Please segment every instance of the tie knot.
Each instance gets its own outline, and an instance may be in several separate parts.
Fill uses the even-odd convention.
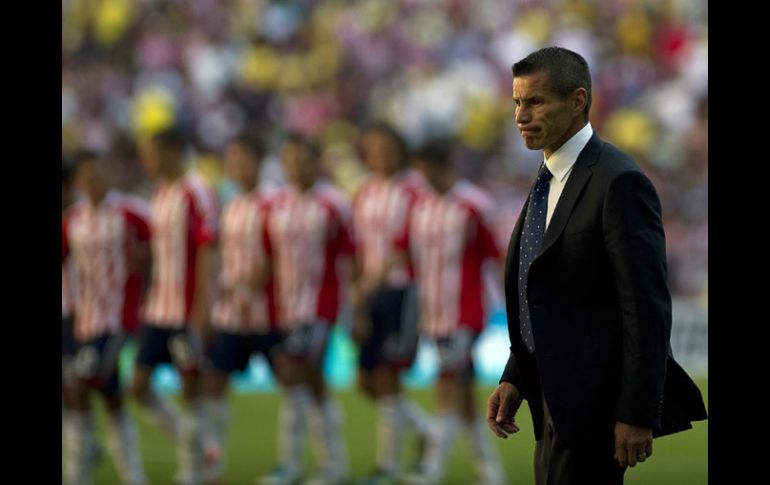
[[[553,176],[554,175],[550,172],[545,164],[543,164],[539,171],[538,176],[538,183],[548,182]]]

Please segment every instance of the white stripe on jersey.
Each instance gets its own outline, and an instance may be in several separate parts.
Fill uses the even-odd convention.
[[[263,227],[267,201],[265,197],[253,192],[233,199],[224,209],[221,217],[220,240],[221,269],[218,280],[219,288],[232,288],[231,292],[216,299],[212,308],[212,325],[219,330],[236,333],[242,331],[265,333],[270,330],[269,316],[265,291],[254,291],[250,284],[255,271],[264,266],[266,257],[262,239]]]
[[[196,249],[197,244],[192,233],[191,221],[196,211],[201,214],[205,230],[214,233],[216,228],[216,213],[215,194],[196,176],[186,176],[174,183],[160,185],[153,197],[151,206],[152,220],[152,236],[151,243],[153,262],[152,282],[148,300],[143,312],[143,316],[146,322],[162,327],[171,328],[183,328],[188,318],[194,292],[187,291],[188,285],[194,289],[194,268],[195,262],[192,254]]]

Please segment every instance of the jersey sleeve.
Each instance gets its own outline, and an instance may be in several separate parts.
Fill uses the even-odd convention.
[[[502,255],[491,226],[489,218],[484,216],[480,211],[473,211],[473,216],[476,222],[477,229],[476,234],[475,244],[481,258],[481,259],[492,258],[498,258]]]

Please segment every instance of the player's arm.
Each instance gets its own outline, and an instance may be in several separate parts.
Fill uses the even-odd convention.
[[[199,247],[197,250],[195,266],[196,275],[195,280],[195,290],[192,310],[190,319],[193,326],[204,336],[208,334],[210,299],[211,286],[214,258],[214,248],[213,244],[207,244]]]
[[[145,210],[127,211],[126,216],[129,227],[128,256],[129,273],[137,273],[142,275],[141,300],[144,300],[147,291],[150,285],[152,266],[152,255],[150,243],[151,235],[151,231],[149,221],[149,209],[145,207]]]
[[[215,254],[217,240],[218,210],[216,204],[216,199],[213,192],[207,191],[196,200],[193,209],[193,236],[197,247],[195,259],[195,288],[190,316],[190,323],[200,334],[205,341],[208,337],[210,320],[211,296],[213,285]]]
[[[621,322],[623,336],[621,385],[617,408],[617,421],[648,429],[652,429],[660,418],[659,403],[662,399],[667,355],[667,333],[671,317],[671,298],[666,282],[666,254],[660,202],[652,184],[641,172],[631,171],[617,176],[608,187],[603,214],[605,244],[616,282],[622,318]]]
[[[350,289],[350,303],[354,315],[353,326],[351,330],[351,335],[354,341],[359,344],[363,343],[368,337],[371,331],[371,324],[367,316],[366,305],[366,297],[363,287],[363,270],[359,258],[355,258],[351,261],[352,283]]]

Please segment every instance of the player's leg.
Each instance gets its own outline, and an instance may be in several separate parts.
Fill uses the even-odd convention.
[[[153,391],[151,387],[151,378],[154,367],[160,363],[171,362],[167,344],[169,331],[164,329],[145,324],[142,328],[139,340],[139,347],[136,360],[131,387],[131,394],[145,410],[155,425],[174,440],[178,437],[180,424],[176,407],[169,399]]]
[[[439,375],[435,385],[438,412],[431,432],[425,457],[421,466],[421,473],[409,476],[407,483],[438,483],[443,476],[446,464],[454,444],[455,437],[461,425],[461,421],[457,401],[456,382],[464,369],[463,341],[457,333],[440,339],[436,341],[439,357]]]
[[[379,404],[380,414],[380,434],[383,438],[378,442],[384,448],[380,456],[383,464],[387,463],[391,468],[401,454],[401,443],[408,428],[412,428],[417,434],[418,438],[417,464],[422,461],[430,429],[431,419],[421,408],[410,400],[403,392],[400,377],[401,370],[410,367],[416,356],[418,340],[418,331],[417,296],[414,287],[403,289],[390,290],[380,293],[375,302],[373,316],[386,331],[375,378],[375,389],[380,398]]]
[[[361,484],[378,483],[391,483],[396,477],[399,470],[399,460],[403,438],[404,420],[399,408],[400,384],[397,370],[381,362],[372,372],[372,382],[375,390],[377,419],[376,426],[376,469],[364,478]]]
[[[475,404],[473,370],[471,366],[468,372],[455,382],[456,394],[455,398],[458,405],[463,425],[468,436],[470,445],[481,484],[490,485],[501,485],[506,482],[504,471],[497,452],[494,447],[486,422],[477,412]]]
[[[208,357],[209,362],[203,374],[203,402],[207,418],[203,432],[205,465],[204,466],[204,478],[209,482],[220,480],[225,466],[225,454],[227,430],[230,418],[228,398],[229,379],[232,372],[245,370],[254,346],[254,336],[230,334],[216,331],[212,336]]]
[[[77,412],[77,400],[76,383],[77,377],[74,364],[77,348],[73,334],[73,318],[70,316],[62,316],[62,350],[61,354],[62,380],[62,447],[64,451],[62,467],[65,476],[69,473],[66,469],[70,468],[74,460],[68,457],[72,451],[69,446],[70,441],[72,441],[71,431],[76,426],[72,423],[78,418],[74,417]]]
[[[298,354],[301,350],[296,343],[298,339],[290,332],[288,336],[276,336],[274,343],[267,352],[268,360],[279,384],[282,397],[277,431],[278,451],[278,463],[269,474],[262,477],[260,481],[263,485],[285,485],[297,483],[302,475],[304,455],[307,438],[307,422],[306,417],[313,398],[310,389],[303,378],[302,371],[298,361]]]
[[[65,482],[71,484],[86,484],[91,483],[91,476],[97,453],[97,446],[94,428],[94,418],[89,396],[88,382],[95,373],[98,366],[98,352],[90,342],[78,347],[72,362],[72,378],[67,387],[67,399],[69,406],[64,433],[64,464]]]
[[[107,420],[107,427],[108,447],[123,483],[135,485],[139,485],[147,483],[139,447],[138,433],[134,422],[124,406],[124,401],[119,381],[119,375],[118,362],[120,351],[125,341],[125,334],[117,333],[103,336],[95,341],[93,346],[98,353],[98,368],[96,376],[90,381],[91,388],[99,392],[104,399],[108,413]]]
[[[203,476],[204,454],[202,432],[206,425],[206,416],[202,398],[202,381],[201,374],[204,358],[202,343],[192,329],[185,328],[172,331],[168,340],[168,348],[173,363],[180,377],[182,401],[184,405],[180,408],[179,429],[177,441],[177,472],[175,478],[176,482],[182,484],[196,484],[200,482]]]
[[[113,457],[115,464],[123,483],[133,485],[142,485],[148,483],[140,450],[139,437],[136,425],[126,407],[120,387],[117,368],[115,368],[99,386],[99,391],[103,396],[108,411],[107,424],[108,447]]]
[[[374,379],[373,372],[377,364],[379,349],[382,343],[382,337],[372,322],[373,328],[366,340],[361,345],[359,351],[358,363],[357,384],[358,389],[369,399],[376,401],[377,397],[373,380]]]
[[[392,353],[396,355],[392,360],[400,364],[397,368],[398,372],[411,366],[416,358],[419,340],[419,321],[418,292],[416,286],[409,286],[400,293],[400,318],[398,322],[398,327],[396,351]],[[420,445],[418,455],[421,460],[431,429],[432,419],[422,408],[408,397],[405,392],[401,391],[397,394],[397,403],[399,412],[406,426],[417,432]],[[385,347],[390,347],[388,342]]]
[[[375,431],[376,441],[376,468],[362,479],[362,484],[392,482],[398,467],[398,445],[400,434],[400,422],[393,397],[394,391],[394,384],[387,371],[387,364],[384,359],[383,350],[384,343],[396,329],[392,323],[392,318],[388,318],[392,308],[388,308],[387,292],[379,291],[370,296],[367,302],[367,315],[371,328],[368,338],[363,342],[359,356],[359,387],[374,401],[377,418]]]
[[[331,326],[324,322],[318,322],[304,326],[302,359],[297,361],[300,379],[305,382],[311,391],[313,399],[308,409],[308,420],[312,434],[319,447],[319,474],[307,483],[322,485],[342,482],[348,478],[348,460],[343,437],[341,408],[331,392],[327,388],[323,373],[323,361],[328,343]]]

